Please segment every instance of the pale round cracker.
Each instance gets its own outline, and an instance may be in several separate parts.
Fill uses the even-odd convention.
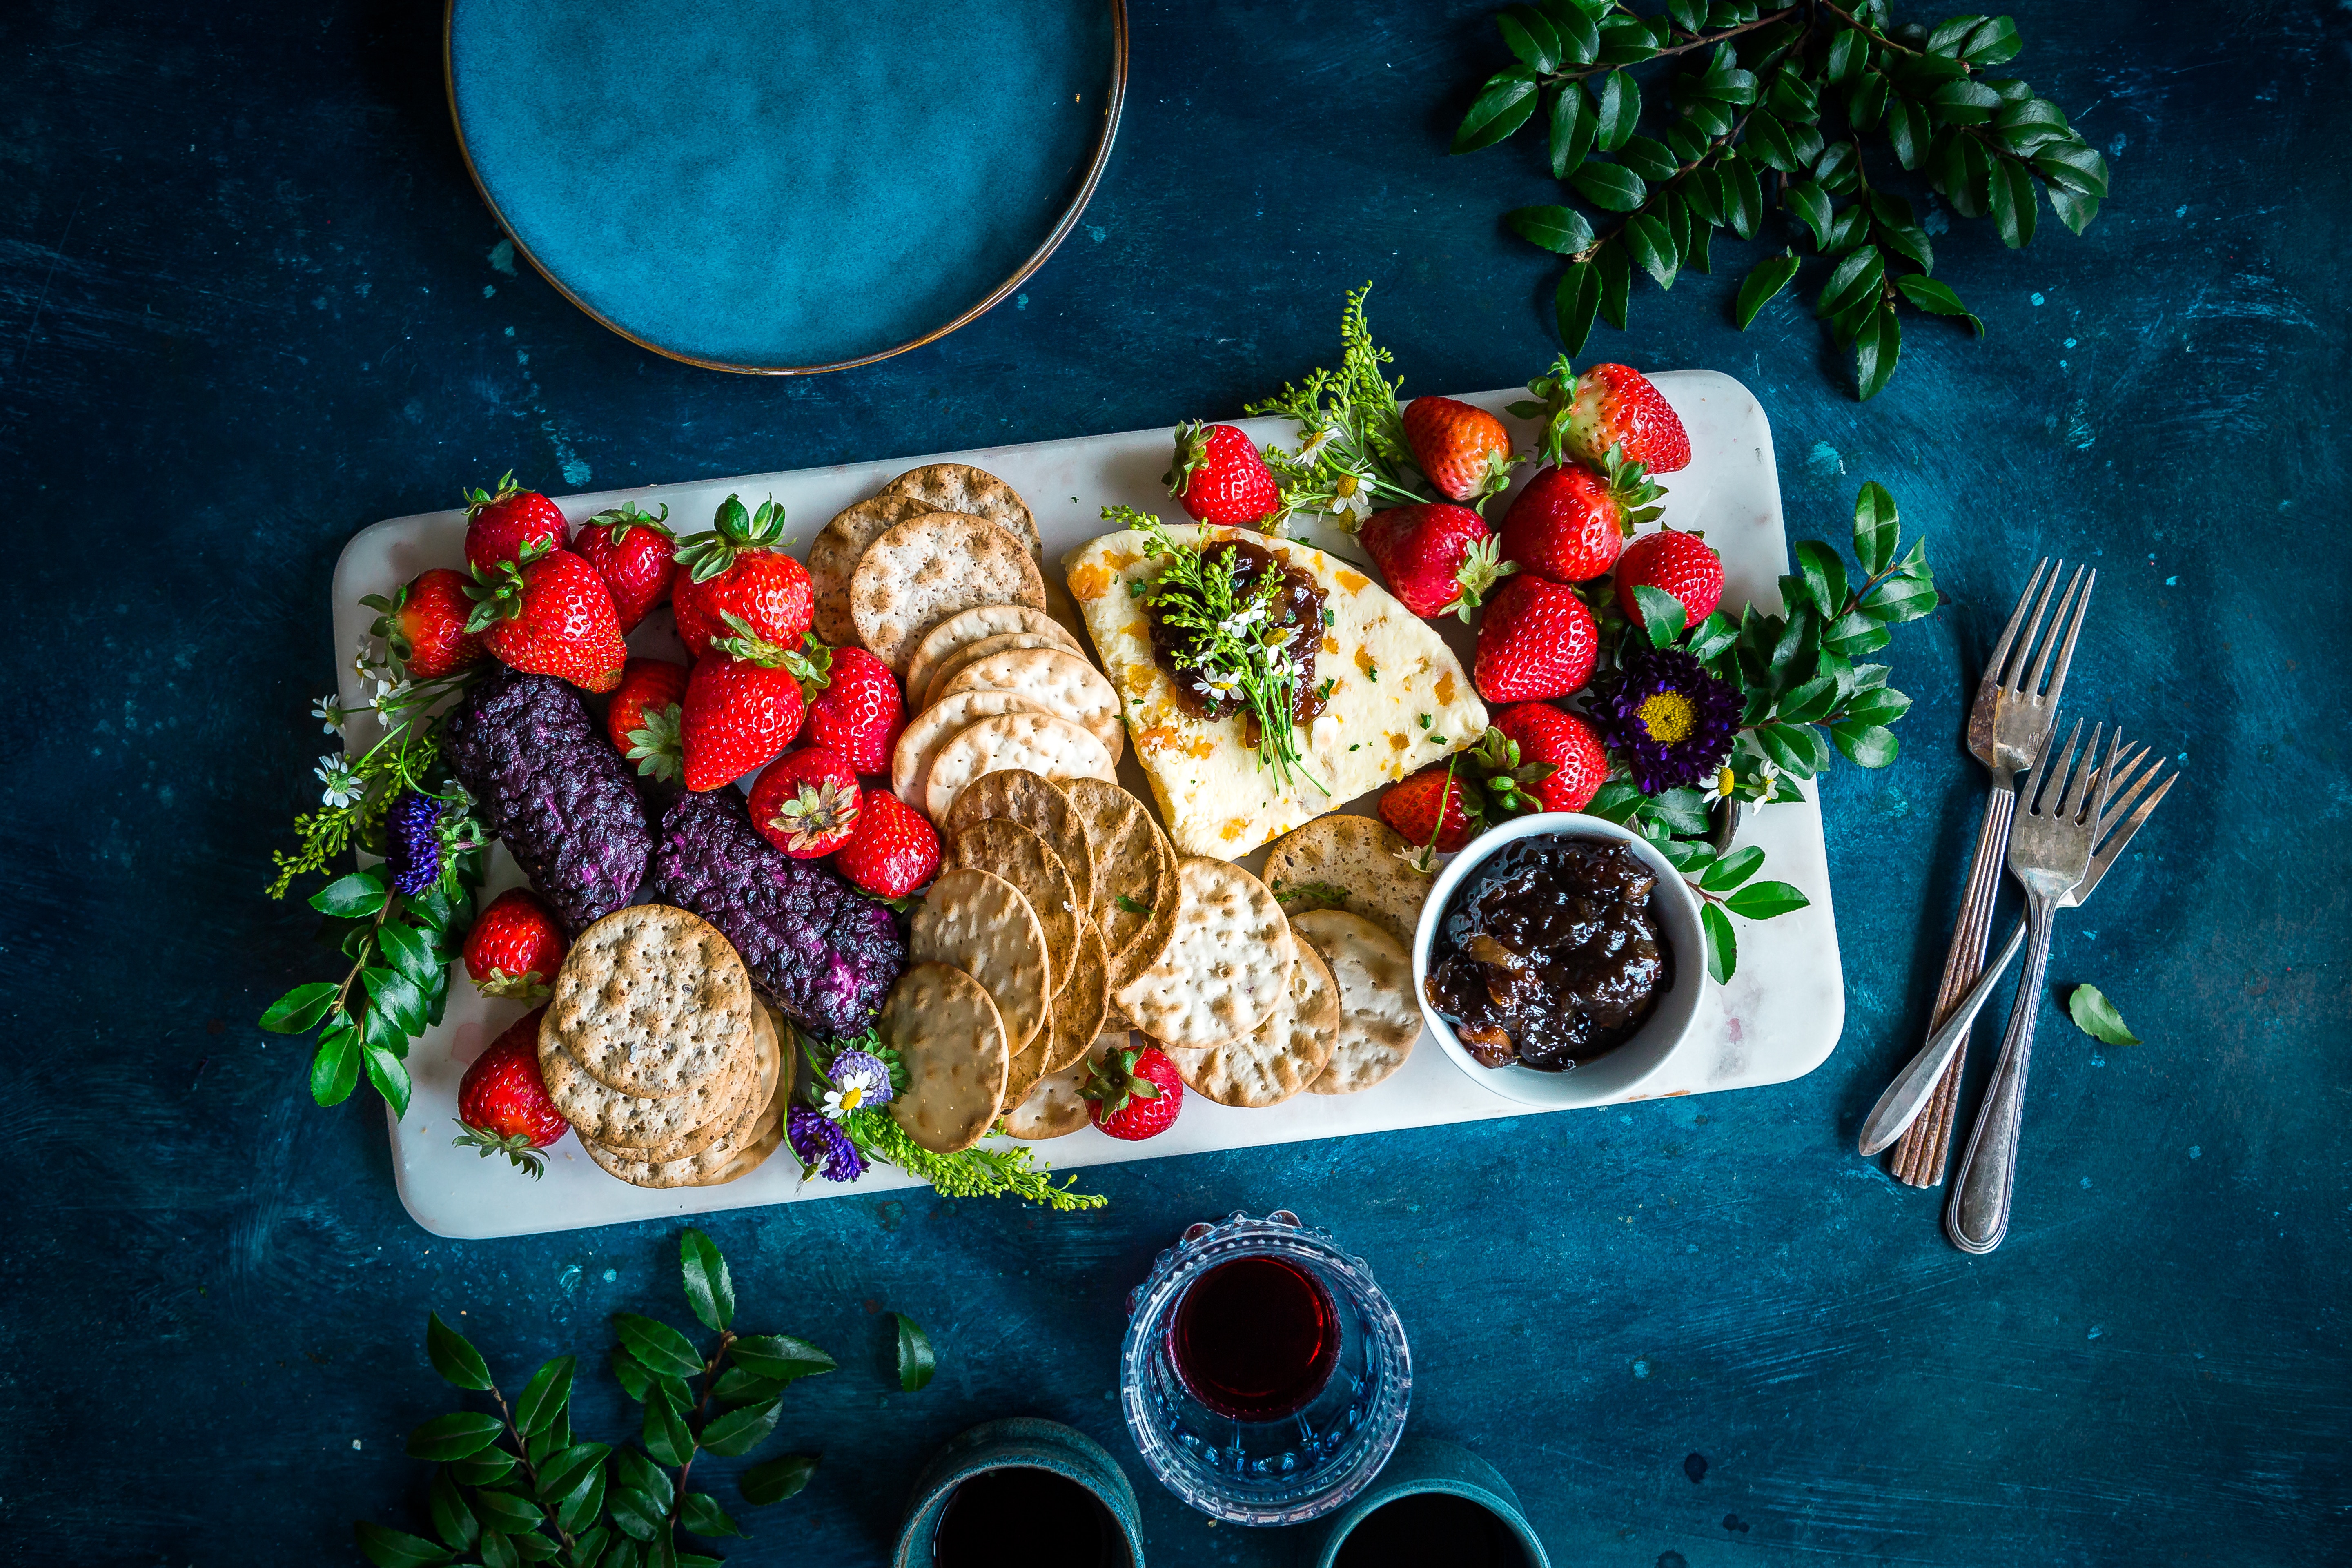
[[[1413,848],[1395,830],[1378,818],[1339,815],[1318,818],[1276,842],[1265,860],[1266,879],[1289,913],[1321,908],[1339,908],[1372,920],[1410,949],[1433,878],[1411,868],[1400,857]]]
[[[662,1099],[625,1095],[596,1079],[565,1049],[543,1016],[541,1026],[539,1053],[542,1078],[551,1102],[583,1137],[620,1151],[664,1146],[698,1129],[709,1128],[712,1142],[738,1115],[753,1073],[755,1052],[750,1048],[751,1030],[730,1055],[725,1069],[682,1093]]]
[[[1011,532],[1042,565],[1042,542],[1032,511],[1019,493],[1000,478],[968,464],[943,463],[925,466],[905,472],[885,488],[883,495],[904,498],[940,511],[964,513],[986,519]]]
[[[1090,778],[1073,778],[1059,784],[1086,827],[1097,867],[1091,908],[1105,942],[1113,993],[1123,988],[1161,954],[1173,932],[1180,900],[1176,852],[1141,802],[1117,784]]]
[[[1384,928],[1364,917],[1336,910],[1305,911],[1292,917],[1293,931],[1326,961],[1339,987],[1343,1018],[1330,1062],[1308,1086],[1310,1092],[1330,1095],[1360,1092],[1392,1075],[1409,1057],[1423,1029],[1422,1016],[1414,997],[1409,953]]]
[[[1005,769],[981,776],[961,793],[941,832],[950,837],[975,822],[991,819],[1012,820],[1037,833],[1062,860],[1078,911],[1090,912],[1094,895],[1094,856],[1086,827],[1062,787],[1025,769]]]
[[[1075,952],[1071,976],[1053,1001],[1048,1030],[1040,1033],[1049,1037],[1045,1072],[1058,1072],[1082,1058],[1087,1045],[1104,1030],[1108,1001],[1107,961],[1099,931],[1089,919],[1083,924]]]
[[[1022,825],[1003,818],[977,821],[952,837],[947,868],[971,868],[1000,877],[1019,890],[1036,918],[1045,940],[1049,971],[1048,995],[1057,994],[1070,974],[1085,911],[1075,900],[1072,886],[1060,859],[1040,835]]]
[[[764,1104],[751,1102],[735,1126],[720,1138],[691,1156],[656,1163],[638,1158],[639,1150],[613,1150],[583,1138],[583,1146],[601,1169],[634,1185],[656,1190],[722,1184],[753,1170],[772,1152],[781,1138],[783,1104],[773,1099]]]
[[[1059,1138],[1082,1130],[1092,1121],[1087,1102],[1080,1092],[1091,1068],[1104,1059],[1110,1050],[1129,1048],[1130,1037],[1126,1030],[1108,1032],[1087,1045],[1077,1062],[1040,1080],[1024,1103],[1003,1116],[1002,1130],[1015,1140],[1031,1142]]]
[[[807,562],[814,595],[814,629],[819,639],[835,646],[856,644],[856,629],[850,607],[850,591],[856,565],[869,545],[894,525],[933,510],[921,500],[887,491],[849,507],[828,522],[813,542]]]
[[[912,920],[909,961],[947,963],[972,976],[988,989],[1004,1029],[1008,1057],[1024,1047],[1045,1026],[1051,996],[1045,940],[1036,917],[1019,890],[1001,878],[973,868],[945,872],[935,879]]]
[[[877,1024],[882,1037],[897,1050],[908,1083],[890,1102],[891,1115],[917,1143],[936,1152],[953,1152],[977,1143],[996,1119],[1004,1093],[1010,1060],[1005,1029],[987,988],[969,973],[942,963],[920,962],[907,968],[894,986]]]
[[[1078,657],[1064,639],[1046,631],[1017,630],[995,634],[962,647],[942,659],[919,688],[909,675],[908,690],[920,690],[925,705],[946,694],[949,680],[973,659],[1008,649],[1052,648]],[[1045,711],[1061,711],[1060,708],[1045,704]]]
[[[909,806],[919,811],[925,807],[924,789],[931,763],[940,746],[979,720],[1009,712],[1046,712],[1033,700],[1016,693],[972,690],[957,694],[956,699],[919,710],[903,729],[894,750],[891,771],[892,791]]]
[[[724,1121],[694,1130],[663,1144],[650,1147],[620,1146],[628,1157],[654,1163],[679,1159],[702,1152],[756,1110],[774,1100],[782,1058],[779,1037],[765,1005],[755,1009],[752,1039],[745,1053],[747,1059],[737,1103]]]
[[[1201,1048],[1170,1047],[1166,1053],[1189,1088],[1218,1104],[1255,1110],[1277,1104],[1305,1089],[1324,1070],[1332,1055],[1342,1019],[1339,994],[1330,973],[1310,945],[1299,943],[1283,995],[1266,1019],[1247,1037]]]
[[[978,644],[951,672],[944,668],[935,685],[940,697],[970,689],[999,689],[1037,696],[1046,710],[1076,721],[1093,732],[1116,762],[1125,747],[1121,701],[1108,679],[1080,654],[1057,647],[1008,646],[982,653]]]
[[[952,512],[929,512],[896,524],[867,546],[852,578],[850,606],[859,642],[901,676],[921,635],[948,616],[974,605],[1015,603],[1044,609],[1044,584],[1036,561],[1010,531],[981,518]]]
[[[1158,959],[1115,995],[1122,1010],[1136,1026],[1165,1044],[1192,1047],[1216,1045],[1249,1035],[1272,1014],[1286,992],[1297,945],[1272,893],[1245,869],[1233,863],[1194,856],[1179,861],[1181,900],[1173,938]]]
[[[1107,780],[1115,777],[1115,764],[1098,739],[1074,721],[1030,711],[1013,711],[976,721],[944,742],[933,755],[925,781],[924,810],[936,824],[946,820],[961,790],[979,776],[1009,768],[1023,768],[1056,782],[1075,776],[1091,776]]]
[[[648,903],[624,908],[592,924],[577,937],[557,974],[543,1037],[559,1041],[591,1076],[624,1094],[654,1099],[678,1095],[718,1076],[750,1029],[755,1001],[747,971],[732,945],[715,928],[687,910]]]
[[[927,631],[913,650],[905,679],[908,693],[922,692],[943,660],[964,647],[1002,634],[1016,632],[1042,633],[1058,637],[1066,647],[1084,651],[1074,635],[1045,613],[1018,605],[976,605],[949,617]]]

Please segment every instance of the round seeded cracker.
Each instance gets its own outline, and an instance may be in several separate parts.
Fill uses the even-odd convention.
[[[1115,764],[1098,739],[1074,721],[1030,711],[1014,711],[978,721],[943,743],[933,755],[925,781],[924,810],[935,824],[946,821],[961,789],[982,775],[1010,768],[1023,768],[1056,782],[1076,776],[1115,777]]]
[[[1105,952],[1098,929],[1089,921],[1082,924],[1069,980],[1053,1001],[1048,1030],[1040,1033],[1049,1038],[1044,1070],[1048,1073],[1062,1071],[1079,1059],[1089,1043],[1106,1028],[1108,992]]]
[[[971,868],[1000,877],[1020,891],[1037,921],[1045,941],[1049,973],[1048,994],[1057,994],[1069,976],[1084,911],[1075,901],[1071,883],[1059,858],[1039,835],[1018,823],[1002,818],[976,822],[953,836],[949,868]]]
[[[1293,931],[1325,960],[1339,988],[1342,1017],[1333,1053],[1323,1072],[1308,1085],[1310,1092],[1326,1095],[1356,1093],[1385,1079],[1404,1064],[1422,1032],[1423,1019],[1413,995],[1410,958],[1403,947],[1380,925],[1360,916],[1335,910],[1306,911],[1292,917]]]
[[[893,793],[916,811],[924,809],[926,785],[931,763],[943,744],[980,720],[1011,712],[1045,712],[1034,700],[1017,693],[971,690],[958,693],[954,699],[921,710],[901,732],[893,753],[891,777]]]
[[[1266,879],[1287,912],[1334,907],[1373,920],[1409,948],[1433,878],[1412,869],[1402,858],[1413,848],[1383,820],[1336,814],[1313,821],[1276,842],[1265,860]]]
[[[944,660],[964,647],[999,635],[1016,632],[1039,633],[1057,637],[1063,645],[1082,651],[1075,637],[1045,613],[1018,605],[978,605],[948,617],[925,633],[913,650],[906,678],[906,689],[909,694],[923,692]]]
[[[895,524],[868,546],[853,574],[849,604],[859,642],[903,677],[913,650],[925,632],[951,615],[975,605],[1016,603],[1041,609],[1045,606],[1043,578],[1036,562],[1019,540],[997,524],[966,514],[934,511]]]
[[[631,1158],[652,1163],[677,1160],[700,1152],[731,1131],[744,1125],[775,1099],[782,1058],[780,1039],[765,1005],[755,1009],[751,1044],[745,1049],[746,1069],[739,1080],[740,1089],[737,1101],[724,1120],[690,1131],[663,1144],[650,1147],[622,1147],[620,1151]]]
[[[981,776],[961,791],[941,831],[950,837],[977,822],[991,819],[1012,820],[1037,834],[1060,859],[1070,881],[1074,902],[1081,914],[1091,911],[1094,893],[1094,856],[1087,829],[1062,787],[1025,769],[1004,769]]]
[[[698,1129],[708,1129],[710,1142],[733,1123],[750,1087],[755,1063],[749,1032],[719,1073],[677,1095],[663,1098],[628,1096],[602,1083],[579,1064],[542,1016],[539,1047],[542,1080],[556,1109],[583,1138],[617,1150],[633,1150],[669,1145]]]
[[[984,644],[966,652],[961,664],[943,668],[934,685],[940,697],[969,688],[1007,690],[1036,697],[1044,710],[1075,720],[1095,734],[1116,762],[1125,746],[1121,700],[1107,678],[1081,655],[1059,647],[1020,647],[1009,642],[1001,647],[983,651]]]
[[[820,639],[835,646],[856,643],[856,628],[850,608],[851,586],[857,563],[872,542],[898,523],[934,510],[918,500],[887,491],[849,507],[828,522],[813,542],[807,562],[814,596],[814,629]]]
[[[1180,901],[1176,852],[1140,802],[1117,784],[1091,778],[1072,778],[1058,785],[1084,824],[1095,860],[1096,873],[1091,907],[1105,942],[1113,993],[1131,984],[1161,953],[1172,935]]]
[[[558,973],[541,1038],[557,1040],[592,1077],[624,1094],[649,1098],[675,1097],[719,1076],[738,1044],[748,1037],[756,1004],[747,972],[733,946],[715,928],[684,910],[652,904],[626,907],[590,925],[575,941]]]
[[[1003,1116],[1003,1131],[1016,1140],[1034,1142],[1066,1136],[1087,1127],[1092,1118],[1081,1091],[1090,1069],[1104,1060],[1111,1050],[1129,1048],[1130,1037],[1126,1030],[1108,1032],[1090,1043],[1077,1062],[1040,1080],[1025,1101]]]
[[[995,1120],[1004,1093],[1010,1060],[1005,1030],[987,989],[968,973],[944,963],[922,961],[908,968],[895,984],[879,1020],[880,1035],[894,1047],[908,1075],[908,1087],[890,1101],[890,1112],[915,1142],[936,1152],[953,1152],[976,1143]]]
[[[971,661],[1003,650],[1052,648],[1079,658],[1063,638],[1045,631],[1015,630],[992,635],[959,648],[940,661],[920,687],[914,685],[910,672],[908,689],[921,691],[926,705],[946,693],[950,680]],[[1058,708],[1042,704],[1047,711],[1061,711]]]
[[[1141,1030],[1166,1045],[1202,1047],[1240,1039],[1275,1012],[1289,984],[1297,945],[1272,893],[1240,865],[1193,856],[1179,863],[1180,902],[1173,937],[1158,959],[1115,995],[1122,1012]]]
[[[1022,1049],[1045,1027],[1050,1004],[1049,964],[1043,931],[1025,898],[1010,883],[985,871],[967,868],[947,871],[936,879],[913,919],[909,952],[911,962],[945,963],[968,973],[986,988],[1000,1017],[1008,1056]]]
[[[929,510],[978,516],[1000,526],[1020,541],[1034,559],[1042,563],[1042,542],[1031,510],[1021,496],[1007,482],[982,469],[963,463],[931,464],[908,471],[887,486],[882,494],[921,504]]]
[[[1310,946],[1300,943],[1281,998],[1265,1021],[1246,1037],[1202,1048],[1169,1047],[1166,1053],[1189,1088],[1218,1104],[1254,1109],[1276,1105],[1305,1089],[1325,1069],[1333,1052],[1341,1022],[1339,994],[1329,971]]]

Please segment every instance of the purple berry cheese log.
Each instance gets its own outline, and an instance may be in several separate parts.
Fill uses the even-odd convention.
[[[860,895],[827,867],[786,857],[754,829],[743,794],[732,787],[681,795],[665,813],[652,867],[656,897],[699,916],[729,938],[741,956],[758,990],[790,1016],[821,1035],[837,1037],[856,1033],[872,1023],[906,963],[906,943],[889,910]]]
[[[443,750],[457,779],[473,796],[485,826],[500,840],[567,929],[575,933],[606,914],[633,902],[654,844],[645,807],[627,767],[589,713],[579,691],[561,679],[497,667],[474,684],[442,725]]]

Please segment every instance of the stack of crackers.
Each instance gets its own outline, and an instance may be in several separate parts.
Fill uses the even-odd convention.
[[[553,1105],[572,1125],[591,1157],[606,1172],[632,1184],[655,1189],[721,1184],[756,1169],[779,1146],[793,1075],[775,1019],[755,994],[741,958],[722,933],[692,913],[663,905],[638,905],[620,910],[588,927],[572,944],[558,973],[537,1042],[542,1078]]]
[[[1003,1118],[1017,1137],[1057,1136],[1087,1122],[1074,1077],[1104,1033],[1110,992],[1149,966],[1164,946],[1179,914],[1175,853],[1140,803],[1116,785],[1087,775],[1058,783],[1025,768],[982,773],[960,790],[942,816],[943,868],[913,919],[908,969],[891,994],[879,1027],[907,1068],[908,1088],[893,1100],[893,1113],[915,1141],[941,1153],[971,1146]],[[1037,1087],[1055,1075],[1072,1075],[1048,1117],[1027,1112]]]

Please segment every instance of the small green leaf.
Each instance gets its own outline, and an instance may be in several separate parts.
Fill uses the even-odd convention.
[[[656,1383],[656,1375],[625,1349],[616,1347],[610,1359],[611,1370],[629,1397],[641,1403]]]
[[[1781,700],[1777,708],[1775,717],[1781,723],[1802,724],[1814,722],[1825,717],[1833,710],[1840,694],[1838,682],[1833,676],[1823,675],[1801,684]]]
[[[1735,153],[1722,158],[1719,169],[1722,199],[1720,205],[1725,222],[1742,240],[1754,239],[1762,219],[1763,197],[1759,176],[1752,163]]]
[[[1622,239],[1632,260],[1651,277],[1662,289],[1670,289],[1679,268],[1679,256],[1664,220],[1653,213],[1640,213],[1626,220]]]
[[[1786,127],[1769,110],[1758,110],[1749,119],[1745,144],[1758,161],[1777,171],[1792,174],[1802,167],[1802,162],[1791,142]]]
[[[1919,618],[1933,611],[1940,599],[1929,582],[1915,577],[1897,574],[1885,578],[1862,600],[1861,608],[1864,613],[1883,625],[1895,625]]]
[[[1777,257],[1768,257],[1750,269],[1738,292],[1735,313],[1737,325],[1744,331],[1767,303],[1781,292],[1797,274],[1800,264],[1792,253]]]
[[[1561,43],[1550,22],[1531,5],[1514,5],[1496,16],[1496,22],[1507,46],[1528,67],[1539,73],[1551,73],[1560,66]]]
[[[666,1392],[656,1387],[645,1401],[642,1438],[646,1452],[661,1464],[677,1466],[687,1463],[695,1450],[695,1438]]]
[[[1871,316],[1855,339],[1858,399],[1865,402],[1882,391],[1894,372],[1901,352],[1901,331],[1896,312],[1891,305],[1882,305]]]
[[[515,1425],[529,1437],[548,1428],[563,1411],[571,1394],[576,1360],[570,1355],[552,1359],[536,1372],[518,1398],[514,1410]]]
[[[590,1471],[600,1468],[611,1451],[608,1445],[590,1442],[569,1446],[552,1454],[538,1467],[537,1491],[542,1500],[559,1499],[573,1490]]]
[[[1866,64],[1869,47],[1863,35],[1853,27],[1841,27],[1832,35],[1824,60],[1824,68],[1829,80],[1841,85],[1850,82]]]
[[[698,1319],[711,1330],[723,1331],[731,1327],[736,1300],[730,1269],[719,1247],[704,1232],[689,1227],[681,1236],[681,1255],[685,1293]]]
[[[2004,245],[2013,249],[2030,245],[2035,227],[2037,184],[2026,168],[2007,159],[1995,160],[1990,170],[1988,190],[1989,205]]]
[[[448,1463],[447,1468],[455,1479],[467,1486],[485,1487],[501,1484],[511,1475],[518,1464],[516,1457],[501,1447],[485,1447],[469,1458]]]
[[[1853,512],[1853,546],[1858,560],[1865,574],[1874,577],[1885,572],[1893,562],[1899,535],[1899,516],[1894,497],[1880,482],[1865,481],[1858,491]]]
[[[1781,195],[1783,207],[1804,223],[1813,235],[1817,248],[1824,252],[1831,249],[1830,238],[1833,215],[1832,199],[1817,182],[1808,180],[1793,183]]]
[[[1831,726],[1831,736],[1837,748],[1859,766],[1874,769],[1890,765],[1899,753],[1899,741],[1890,731],[1878,724],[1853,721],[1842,721]]]
[[[609,1470],[601,1461],[580,1473],[568,1490],[552,1500],[559,1529],[576,1534],[601,1515],[609,1487]]]
[[[537,1505],[510,1492],[497,1490],[477,1490],[475,1507],[486,1529],[508,1534],[515,1534],[535,1529],[545,1517],[542,1510]]]
[[[1883,687],[1859,691],[1844,709],[1844,721],[1854,723],[1883,726],[1899,720],[1911,705],[1911,699],[1902,692]]]
[[[1895,279],[1895,287],[1914,307],[1930,313],[1964,319],[1980,339],[1986,333],[1983,322],[1967,309],[1955,291],[1943,282],[1925,276],[1905,275]]]
[[[1595,147],[1603,152],[1614,152],[1633,133],[1639,118],[1641,103],[1640,89],[1626,72],[1617,69],[1601,78],[1599,86],[1593,89],[1596,105]]]
[[[1682,636],[1685,625],[1686,611],[1679,600],[1664,590],[1649,584],[1641,584],[1634,587],[1633,594],[1653,647],[1663,648],[1670,647]]]
[[[739,1367],[730,1367],[719,1376],[712,1387],[712,1394],[723,1405],[742,1405],[755,1403],[777,1397],[787,1384],[777,1381],[754,1375]]]
[[[747,1538],[744,1531],[719,1508],[712,1498],[706,1493],[688,1492],[683,1500],[680,1512],[681,1524],[692,1533],[708,1538],[732,1537]]]
[[[380,948],[392,960],[398,972],[420,987],[429,986],[435,973],[442,966],[440,957],[428,939],[398,920],[388,920],[378,928],[377,935]]]
[[[459,1388],[474,1391],[489,1391],[494,1385],[485,1360],[469,1342],[435,1313],[428,1313],[427,1355],[437,1373],[447,1382]]]
[[[555,1561],[559,1552],[559,1548],[543,1535],[526,1532],[505,1537],[507,1543],[520,1560],[525,1563],[547,1563]]]
[[[1794,549],[1809,595],[1823,618],[1833,617],[1843,613],[1847,592],[1847,582],[1843,563],[1835,552],[1818,541],[1801,541]]]
[[[701,1447],[724,1457],[737,1457],[750,1451],[772,1432],[782,1411],[780,1401],[771,1401],[733,1409],[711,1420],[702,1430],[698,1441]]]
[[[1718,859],[1699,877],[1699,885],[1709,892],[1724,893],[1746,881],[1764,861],[1765,852],[1761,847],[1749,845]]]
[[[403,1060],[392,1050],[380,1046],[371,1037],[362,1037],[363,1062],[371,1083],[391,1108],[395,1118],[404,1117],[408,1108],[412,1086],[409,1074]]]
[[[485,1533],[478,1547],[481,1563],[488,1568],[520,1568],[521,1558],[513,1544],[504,1536],[493,1531]]]
[[[1630,296],[1631,268],[1623,245],[1613,239],[1602,244],[1594,254],[1593,260],[1599,270],[1600,284],[1598,308],[1599,316],[1622,331],[1625,327]]]
[[[376,871],[370,869],[349,873],[315,892],[309,900],[314,909],[327,915],[346,918],[362,918],[375,914],[386,901],[388,889]]]
[[[914,1393],[927,1385],[934,1374],[936,1364],[934,1351],[927,1333],[914,1320],[903,1313],[894,1313],[897,1333],[898,1374],[902,1392]]]
[[[1594,205],[1612,212],[1631,212],[1639,207],[1647,195],[1647,186],[1641,177],[1621,164],[1588,160],[1570,175],[1567,184]]]
[[[1572,81],[1553,90],[1549,121],[1549,149],[1553,177],[1564,180],[1590,153],[1597,129],[1597,118],[1589,97]]]
[[[1489,147],[1517,132],[1530,117],[1538,101],[1538,83],[1535,74],[1523,66],[1512,68],[1491,77],[1469,109],[1453,141],[1451,152],[1458,155]]]
[[[652,1372],[687,1378],[698,1375],[706,1368],[704,1360],[686,1336],[670,1325],[637,1314],[617,1313],[613,1321],[623,1343]]]
[[[1503,222],[1520,237],[1542,247],[1562,255],[1572,255],[1588,247],[1592,242],[1592,229],[1581,214],[1563,205],[1529,205],[1505,213]]]
[[[498,1417],[476,1412],[458,1412],[431,1419],[414,1429],[407,1438],[406,1452],[410,1458],[437,1463],[463,1459],[492,1445],[504,1428]]]
[[[740,1337],[730,1345],[728,1354],[736,1365],[750,1374],[786,1384],[801,1377],[832,1372],[838,1364],[829,1353],[803,1340],[783,1334]]]
[[[448,1563],[451,1554],[427,1540],[360,1520],[353,1526],[356,1542],[361,1552],[378,1568],[421,1568],[425,1565]]]
[[[788,1455],[756,1465],[743,1472],[737,1483],[745,1500],[757,1506],[768,1505],[794,1496],[805,1487],[819,1461],[816,1455]]]
[[[2130,1032],[2111,1002],[2095,986],[2086,984],[2074,986],[2069,997],[2068,1009],[2071,1018],[2083,1032],[2108,1044],[2118,1046],[2133,1046],[2142,1042]]]
[[[612,1458],[614,1485],[641,1493],[650,1499],[656,1516],[667,1515],[675,1494],[674,1486],[667,1471],[656,1465],[644,1454],[633,1448],[623,1447],[615,1450]]]
[[[323,1107],[338,1104],[349,1097],[356,1087],[362,1061],[362,1032],[356,1026],[346,1024],[327,1029],[321,1036],[310,1069],[310,1088],[316,1103]]]
[[[1647,818],[1675,834],[1695,835],[1707,832],[1709,820],[1703,795],[1696,788],[1683,787],[1664,791],[1652,798],[1644,813]]]
[[[259,1018],[259,1027],[271,1032],[291,1035],[306,1033],[325,1016],[341,990],[335,984],[320,982],[297,985],[271,1005]]]
[[[1572,263],[1563,271],[1556,295],[1556,323],[1564,349],[1571,357],[1581,353],[1593,324],[1600,300],[1601,277],[1599,268],[1590,261]]]
[[[644,1491],[622,1486],[609,1489],[606,1500],[607,1515],[624,1534],[638,1542],[650,1542],[667,1526],[667,1504],[656,1505],[654,1499]]]
[[[471,1510],[467,1508],[462,1491],[445,1466],[436,1471],[429,1491],[429,1508],[436,1532],[453,1551],[461,1552],[472,1549],[479,1535],[479,1525]]]
[[[1809,906],[1809,899],[1790,884],[1776,881],[1749,882],[1734,892],[1725,901],[1730,912],[1753,921],[1769,919]]]
[[[1718,610],[1712,613],[1688,634],[1684,644],[1684,649],[1703,661],[1713,659],[1737,641],[1738,626]]]
[[[1652,138],[1637,134],[1628,138],[1617,153],[1620,162],[1654,185],[1673,180],[1680,172],[1679,162],[1664,144]]]
[[[1826,318],[1846,310],[1875,295],[1884,275],[1884,262],[1880,252],[1871,246],[1854,250],[1841,259],[1818,294],[1815,314]]]
[[[1548,15],[1560,41],[1565,62],[1580,65],[1591,63],[1598,53],[1600,43],[1594,11],[1569,0],[1549,5]]]
[[[1737,969],[1737,942],[1733,929],[1721,908],[1710,901],[1702,907],[1702,923],[1706,943],[1706,962],[1708,973],[1718,984],[1726,984]]]
[[[426,1004],[421,990],[407,977],[393,968],[371,966],[362,969],[360,975],[371,1003],[371,1017],[381,1013],[401,1034],[412,1037],[422,1033],[426,1026]]]

